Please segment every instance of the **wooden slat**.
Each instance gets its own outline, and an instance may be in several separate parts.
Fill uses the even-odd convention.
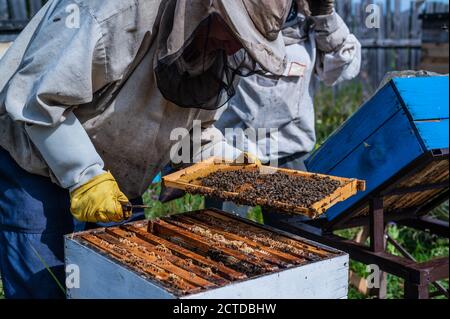
[[[181,278],[185,281],[192,285],[200,287],[209,288],[217,287],[216,285],[204,279],[173,264],[168,260],[164,262],[159,259],[156,254],[152,255],[148,253],[142,252],[143,251],[137,247],[139,246],[134,247],[126,244],[122,242],[115,236],[109,233],[98,233],[97,237],[109,243],[125,249],[130,253],[155,266],[162,269],[167,272],[175,275]]]
[[[193,249],[201,251],[201,253],[207,255],[212,252],[216,252],[224,256],[225,259],[231,258],[241,262],[250,269],[254,269],[262,274],[262,273],[275,271],[279,268],[262,261],[260,261],[253,257],[225,247],[212,247],[203,237],[191,233],[179,227],[170,224],[161,220],[159,220],[155,222],[154,221],[152,227],[156,235],[167,237],[173,240],[179,240]],[[226,260],[222,261],[226,264]]]
[[[42,5],[42,1],[40,0],[28,0],[29,4],[30,12],[30,19],[33,16],[41,9]]]
[[[189,221],[193,224],[196,224],[200,226],[207,227],[217,233],[231,240],[241,241],[245,243],[251,247],[256,249],[260,249],[271,255],[275,256],[280,259],[294,264],[300,264],[306,261],[304,258],[300,258],[271,248],[263,245],[258,244],[253,241],[241,236],[228,232],[222,227],[216,224],[215,225],[211,225],[203,222],[201,218],[197,217],[202,214],[192,214],[188,217],[183,215],[183,220]]]
[[[397,49],[401,48],[408,49],[413,48],[420,49],[423,42],[419,39],[394,39],[379,38],[375,39],[360,39],[363,48],[381,49]],[[384,50],[382,51],[388,51]],[[382,54],[377,54],[380,55]]]
[[[270,263],[282,268],[287,268],[289,265],[280,258],[276,258],[266,253],[268,252],[262,253],[261,250],[263,249],[256,247],[258,246],[241,237],[214,229],[209,226],[190,219],[184,216],[173,216],[170,222],[177,226],[182,227],[187,230],[196,233],[191,229],[194,227],[198,227],[205,231],[211,231],[211,235],[218,234],[222,236],[227,240],[232,241],[239,241],[249,246],[253,251],[251,255],[256,257],[268,263]],[[293,263],[297,263],[292,257],[289,262]],[[218,245],[220,243],[214,239],[207,237],[210,239],[216,241]]]
[[[397,78],[393,80],[397,89],[401,96],[403,102],[406,107],[415,121],[420,121],[446,119],[449,119],[449,95],[448,90],[449,84],[449,80],[448,76],[435,76],[433,77],[405,78]]]
[[[26,20],[28,19],[26,1],[24,0],[8,0],[8,3],[10,8],[11,16],[10,18],[14,20]]]
[[[7,0],[0,0],[0,21],[9,19],[9,15],[8,4]]]
[[[414,174],[407,178],[402,182],[387,189],[385,191],[393,190],[397,188],[404,188],[427,184],[437,183],[441,183],[449,179],[449,172],[448,168],[449,164],[449,160],[444,160],[440,161],[434,161],[419,171],[418,173]],[[409,208],[415,208],[423,206],[443,191],[439,189],[438,190],[422,191],[424,192],[392,196],[386,196],[384,206],[386,213],[395,212]],[[364,216],[368,215],[368,207],[364,207],[355,214],[355,216]]]
[[[190,251],[182,247],[162,238],[156,236],[137,227],[129,225],[125,225],[121,227],[126,230],[134,233],[140,238],[148,242],[153,243],[157,245],[161,245],[166,247],[176,254],[185,258],[193,260],[197,264],[205,266],[210,267],[214,270],[220,275],[229,280],[243,280],[248,277],[244,274],[226,266],[213,261],[193,252]]]
[[[398,70],[415,70],[419,69],[421,49],[420,46],[422,35],[421,23],[419,16],[422,12],[421,5],[423,1],[384,0],[380,1],[363,0],[353,1],[336,1],[336,9],[363,46],[361,76],[355,81],[362,82],[365,89],[369,95],[377,88],[381,80],[387,72]],[[366,9],[369,4],[379,5],[382,9],[381,18],[381,28],[367,28],[366,23],[366,19],[368,16]]]
[[[447,74],[449,71],[449,63],[436,63],[432,61],[428,61],[426,60],[422,62],[420,67],[421,69],[439,73],[442,74]]]
[[[428,150],[444,149],[449,147],[449,120],[447,119],[436,121],[426,121],[414,122],[422,139],[424,143]]]
[[[158,249],[158,247],[136,236],[136,234],[132,233],[135,237],[129,238],[130,242],[135,243],[139,245],[139,247],[144,248],[150,252],[165,258],[167,260],[173,264],[185,270],[193,273],[197,276],[201,277],[209,282],[214,283],[220,285],[225,285],[231,282],[213,273],[211,274],[206,273],[204,269],[194,264],[190,264],[186,263],[186,260],[179,257],[171,253],[166,253]],[[128,232],[122,229],[118,228],[110,228],[105,230],[107,233],[114,236],[119,239],[127,238]]]
[[[323,249],[316,247],[304,242],[298,242],[286,237],[276,234],[270,232],[264,229],[248,224],[239,224],[239,228],[242,230],[247,230],[253,233],[251,239],[257,242],[262,244],[266,244],[263,239],[257,235],[262,235],[266,238],[281,243],[291,246],[295,249],[299,251],[305,252],[306,254],[310,253],[317,256],[321,258],[325,258],[331,254],[331,253]],[[223,223],[227,223],[227,226],[236,231],[238,230],[236,221],[230,217],[226,216],[210,210],[204,210],[201,215],[198,215],[199,218],[204,218],[201,216],[205,215],[209,216],[223,222]],[[288,252],[293,255],[310,260],[315,256],[310,256],[300,253],[293,251]]]
[[[447,60],[448,63],[449,55],[449,44],[447,43],[426,43],[422,45],[424,58],[430,57],[433,58],[442,58]]]
[[[93,235],[86,234],[81,236],[81,238],[98,249],[102,251],[106,251],[115,259],[126,264],[132,262],[129,257],[105,246],[103,240]],[[174,292],[176,291],[168,284],[170,274],[161,269],[157,270],[150,267],[143,267],[137,264],[134,266],[134,270],[140,273],[146,274],[154,279],[158,278],[163,285],[171,291]],[[183,285],[176,288],[182,291],[188,291],[193,293],[202,291],[201,289],[185,282]],[[172,283],[176,286],[178,284]]]

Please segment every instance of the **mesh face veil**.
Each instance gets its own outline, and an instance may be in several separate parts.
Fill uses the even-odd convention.
[[[292,1],[282,1],[262,0],[259,5],[255,5],[253,0],[167,0],[160,9],[156,56],[154,62],[154,70],[158,87],[165,98],[181,107],[198,108],[209,110],[218,109],[234,95],[234,89],[240,77],[250,75],[256,72],[269,72],[282,75],[285,65],[285,53],[280,31],[291,7]],[[266,16],[263,25],[255,26],[254,20]]]
[[[261,69],[240,45],[219,15],[214,13],[206,18],[199,26],[178,54],[173,55],[159,61],[155,71],[159,89],[166,98],[181,107],[191,107],[209,110],[215,110],[227,102],[235,93],[234,88],[237,83],[239,76],[247,76]],[[213,24],[219,24],[230,37],[232,44],[223,43],[225,47],[218,43],[211,35]],[[238,51],[229,54],[227,46],[238,46]]]

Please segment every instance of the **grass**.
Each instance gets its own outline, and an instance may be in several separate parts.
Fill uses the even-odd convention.
[[[415,259],[421,262],[441,257],[448,257],[449,253],[449,240],[437,237],[424,232],[417,231],[406,227],[399,227],[395,225],[390,225],[387,230],[390,237],[391,237],[404,247],[408,252],[412,254]],[[398,299],[403,298],[403,280],[397,277],[388,274],[387,283],[388,281],[387,299]],[[364,264],[352,260],[350,264],[350,269],[358,275],[363,278],[367,277],[368,273]],[[350,239],[354,238],[360,229],[356,228],[337,232],[340,236]],[[432,213],[439,214],[444,213],[443,218],[439,216],[435,217],[448,220],[448,201]],[[362,299],[368,297],[361,294],[352,287],[349,293],[349,299]],[[387,251],[392,254],[398,256],[402,256],[391,244],[387,244]],[[441,282],[448,290],[449,280]],[[430,292],[436,290],[432,286]],[[368,242],[364,244],[370,244]]]
[[[1,276],[0,278],[0,299],[5,299],[4,291],[3,288],[3,284],[1,280]]]
[[[169,215],[178,214],[191,211],[195,211],[204,208],[204,198],[200,196],[196,196],[188,194],[186,194],[183,198],[169,202],[164,204],[158,201],[159,196],[161,189],[161,184],[153,184],[147,191],[143,196],[144,203],[152,208],[146,210],[146,217],[149,219],[154,219]]]
[[[316,123],[317,147],[327,140],[329,136],[351,116],[362,104],[366,97],[361,84],[357,82],[356,83],[341,86],[338,90],[324,87],[321,87],[315,97]]]

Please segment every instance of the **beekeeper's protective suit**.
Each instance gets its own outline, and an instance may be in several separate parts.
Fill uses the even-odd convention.
[[[304,160],[313,149],[316,143],[313,78],[318,77],[325,85],[332,86],[343,81],[352,79],[359,74],[361,63],[361,45],[338,14],[334,10],[334,0],[311,0],[309,7],[301,4],[306,1],[300,0],[298,4],[298,15],[291,17],[282,32],[286,46],[288,65],[284,75],[280,78],[256,74],[241,80],[236,94],[228,104],[228,108],[215,124],[226,136],[230,144],[256,155],[264,162],[276,162],[279,167],[306,171]],[[247,208],[241,208],[231,203],[226,203],[223,209],[245,214]],[[277,129],[277,134],[256,134],[260,128]],[[233,134],[225,134],[228,128],[235,128]],[[248,129],[253,130],[255,134],[248,134]],[[221,205],[211,201],[212,206]],[[265,220],[269,221],[270,217],[265,215]],[[251,138],[257,135],[257,139]]]
[[[226,110],[215,125],[225,133],[225,128],[240,128],[244,130],[250,128],[278,128],[278,149],[272,151],[264,146],[270,145],[270,141],[265,142],[260,139],[270,139],[270,136],[261,136],[257,144],[247,145],[248,149],[264,161],[276,159],[283,163],[285,158],[299,153],[306,154],[312,151],[316,143],[313,80],[316,75],[322,82],[329,86],[354,78],[359,74],[361,62],[361,45],[354,35],[350,33],[348,28],[337,13],[333,12],[329,15],[306,17],[300,13],[283,32],[288,60],[288,66],[284,75],[280,78],[269,77],[256,74],[242,79],[237,89],[236,95],[231,99]],[[240,137],[229,135],[235,139],[229,142],[236,142]],[[254,142],[249,138],[248,143]]]
[[[170,149],[177,142],[169,140],[173,128],[191,128],[194,120],[211,123],[216,111],[233,93],[238,76],[260,70],[282,75],[286,65],[283,41],[279,32],[291,8],[291,1],[249,0],[55,0],[49,2],[37,15],[0,62],[0,265],[7,297],[54,297],[60,294],[59,288],[45,267],[50,267],[63,286],[63,234],[74,230],[68,207],[78,220],[89,222],[117,222],[127,217],[121,205],[143,194],[156,174],[169,162]],[[49,177],[58,185],[51,184]]]

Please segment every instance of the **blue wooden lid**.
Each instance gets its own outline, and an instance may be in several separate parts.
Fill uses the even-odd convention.
[[[313,153],[306,163],[308,169],[312,172],[366,180],[367,184],[367,191],[359,194],[331,208],[327,213],[328,219],[332,220],[368,196],[380,186],[423,154],[436,149],[448,149],[449,139],[449,99],[448,76],[434,76],[432,77],[395,78],[379,91],[368,101],[333,134],[326,141],[317,151]]]
[[[417,130],[418,136],[422,141],[423,145],[426,150],[443,149],[449,147],[449,80],[448,76],[434,76],[432,77],[398,78],[393,79],[393,83],[396,90],[403,105],[407,111],[414,126]]]

